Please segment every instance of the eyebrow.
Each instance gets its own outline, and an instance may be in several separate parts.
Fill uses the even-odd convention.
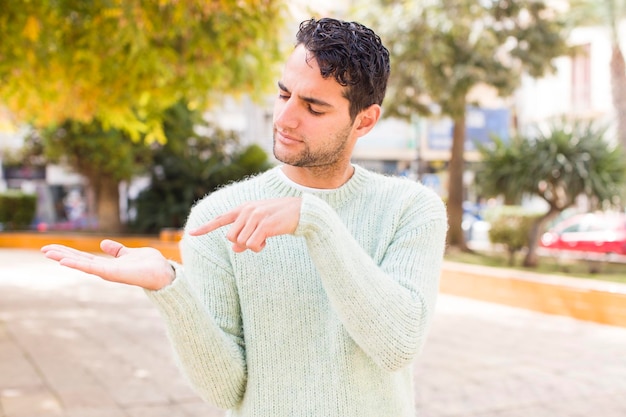
[[[325,101],[312,97],[304,96],[300,95],[299,98],[304,101],[308,103],[320,106],[327,107],[333,107],[333,105]],[[291,93],[291,91],[280,81],[278,81],[278,85],[279,89],[287,93]]]

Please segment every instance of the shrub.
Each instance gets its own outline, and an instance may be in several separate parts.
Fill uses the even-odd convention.
[[[518,206],[504,206],[489,214],[491,221],[491,226],[489,232],[490,241],[495,244],[502,244],[507,250],[509,257],[509,264],[514,266],[516,253],[524,249],[529,247],[529,241],[530,231],[540,215],[534,212],[530,212]]]
[[[24,229],[29,227],[35,218],[37,201],[37,195],[27,194],[17,191],[8,191],[0,194],[0,224],[3,224],[4,229],[11,230]]]

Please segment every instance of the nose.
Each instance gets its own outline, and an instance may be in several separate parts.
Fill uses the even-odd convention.
[[[297,107],[294,100],[291,98],[285,99],[277,98],[275,102],[274,109],[274,125],[282,129],[295,129],[298,125],[298,116]]]

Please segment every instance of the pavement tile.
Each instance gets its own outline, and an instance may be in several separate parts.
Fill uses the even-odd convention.
[[[186,411],[186,416],[193,417],[222,417],[225,415],[225,411],[212,406],[208,404],[201,401],[196,401],[187,403],[185,402],[181,403],[181,408]]]
[[[96,409],[86,408],[79,408],[77,409],[72,409],[64,411],[63,417],[129,417],[124,410],[117,408],[100,408]]]
[[[0,393],[0,402],[2,405],[2,409],[6,417],[22,417],[45,416],[58,416],[62,414],[62,407],[58,399],[51,390],[46,387],[41,386],[27,389],[3,389]]]
[[[126,412],[129,417],[187,417],[184,411],[179,406],[171,405],[160,405],[156,406],[142,406],[130,408],[126,409]]]
[[[42,381],[39,375],[20,347],[11,341],[6,340],[4,341],[0,340],[0,358],[10,358],[10,360],[4,360],[0,361],[0,387],[6,387],[17,388],[26,387],[34,385],[41,385]]]
[[[626,398],[624,390],[626,362],[621,351],[626,341],[626,329],[580,321],[460,298],[443,296],[440,301],[432,333],[416,368],[416,377],[422,381],[417,386],[417,403],[421,417],[514,417],[518,416],[539,417],[558,417],[620,415],[625,416]],[[602,413],[590,412],[594,408],[602,409]],[[611,396],[612,402],[606,402],[607,395]],[[588,414],[579,414],[583,408]]]

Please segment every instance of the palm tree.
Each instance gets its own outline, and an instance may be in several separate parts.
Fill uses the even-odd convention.
[[[482,156],[482,162],[477,174],[477,182],[485,196],[507,195],[511,198],[519,198],[523,195],[533,195],[541,198],[548,204],[548,209],[544,215],[537,218],[530,231],[528,241],[528,251],[523,263],[526,267],[534,267],[539,263],[536,249],[540,233],[546,224],[560,213],[575,204],[579,196],[586,195],[592,203],[619,203],[618,198],[620,188],[626,181],[626,162],[621,148],[609,145],[606,139],[606,128],[589,121],[578,121],[570,122],[560,119],[544,129],[537,128],[534,135],[527,137],[519,137],[507,143],[501,140],[494,140],[494,146],[478,146]]]

